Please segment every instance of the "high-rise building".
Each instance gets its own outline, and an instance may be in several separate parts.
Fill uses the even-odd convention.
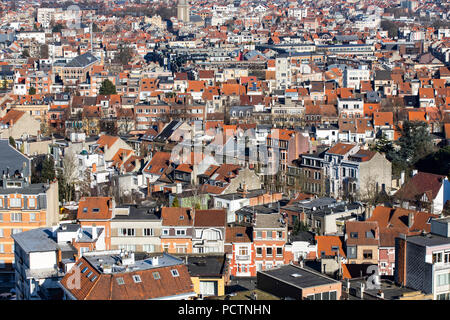
[[[189,11],[190,8],[188,3],[187,0],[180,0],[178,1],[177,12],[177,18],[179,21],[188,22],[190,21],[190,15]]]

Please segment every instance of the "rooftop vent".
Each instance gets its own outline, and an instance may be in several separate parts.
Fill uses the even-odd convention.
[[[291,274],[292,277],[297,278],[301,277],[301,275],[297,273],[293,273],[295,274]]]

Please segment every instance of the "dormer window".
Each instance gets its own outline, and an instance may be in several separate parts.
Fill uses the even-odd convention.
[[[98,213],[100,211],[99,208],[93,208],[92,211],[94,213]]]
[[[351,232],[350,234],[350,238],[355,239],[359,238],[358,237],[358,232]]]

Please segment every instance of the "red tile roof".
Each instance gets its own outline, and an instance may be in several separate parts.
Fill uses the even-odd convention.
[[[77,220],[108,220],[112,218],[112,201],[111,197],[85,197],[80,200],[78,209],[77,214]]]

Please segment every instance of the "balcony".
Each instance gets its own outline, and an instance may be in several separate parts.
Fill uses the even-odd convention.
[[[236,258],[236,260],[240,261],[249,260],[250,260],[250,255],[237,255]]]

